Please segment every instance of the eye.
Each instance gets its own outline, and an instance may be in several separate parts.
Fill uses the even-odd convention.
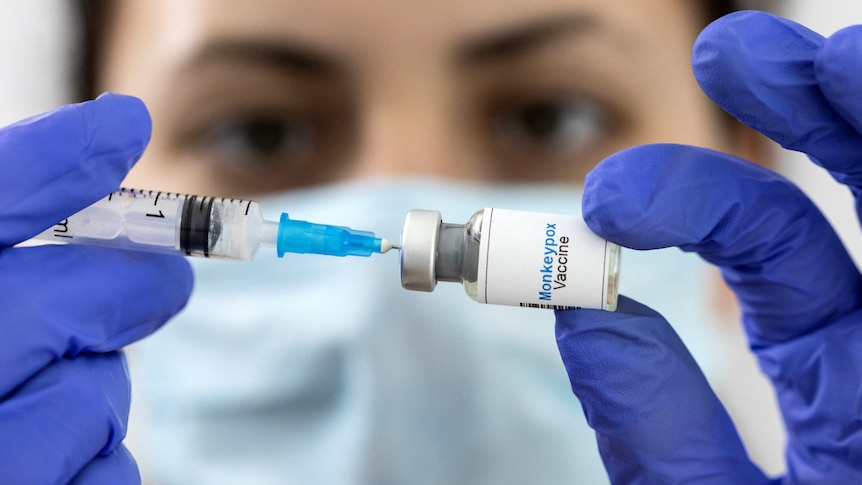
[[[493,136],[502,150],[510,150],[529,155],[557,158],[569,156],[588,149],[601,137],[606,126],[606,117],[600,107],[588,101],[579,99],[539,99],[513,104],[498,112],[492,124]]]
[[[320,128],[313,121],[291,116],[251,116],[217,123],[205,131],[201,141],[206,150],[214,154],[223,162],[236,165],[245,169],[270,168],[274,165],[288,165],[301,163],[318,154],[320,150],[321,138]]]

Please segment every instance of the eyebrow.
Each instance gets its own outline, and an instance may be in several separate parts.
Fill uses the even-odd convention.
[[[274,67],[299,74],[314,76],[329,76],[337,74],[344,70],[344,66],[335,56],[301,44],[293,44],[280,41],[249,39],[228,39],[213,40],[197,50],[185,64],[183,70],[191,69],[212,63],[225,62],[235,62],[260,64]]]
[[[466,46],[459,50],[457,59],[463,64],[474,64],[492,62],[520,55],[570,35],[581,35],[595,31],[603,31],[598,21],[593,16],[582,14],[557,17],[538,20],[522,25],[506,28],[468,42]]]

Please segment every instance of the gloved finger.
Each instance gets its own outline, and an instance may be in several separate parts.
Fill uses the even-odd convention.
[[[837,32],[824,41],[815,58],[815,74],[821,90],[833,108],[852,125],[857,133],[862,133],[862,61],[862,26],[853,26]],[[857,212],[862,218],[862,158],[862,154],[857,153],[855,158],[858,162],[853,165],[846,182],[851,184],[857,202]]]
[[[862,337],[862,310],[858,310],[826,327],[787,342],[759,349],[757,353],[761,368],[774,384],[788,433],[786,484],[862,483],[862,427],[858,418],[862,407],[862,381],[858,378],[862,367],[862,353],[859,348]]]
[[[132,455],[124,445],[120,444],[109,454],[96,457],[72,480],[71,485],[100,485],[104,484],[129,485],[137,485],[141,483],[141,479],[138,467]]]
[[[63,359],[49,365],[0,402],[0,469],[5,477],[15,484],[18,477],[17,483],[67,483],[96,456],[110,453],[125,437],[130,401],[130,390],[125,360],[121,353],[82,355],[74,359]]]
[[[862,289],[862,278],[833,229],[812,202],[797,188],[781,176],[758,166],[715,151],[679,145],[648,145],[625,150],[605,159],[586,178],[583,205],[584,218],[591,229],[606,239],[634,249],[650,249],[673,246],[699,253],[703,258],[720,267],[725,280],[732,286],[740,302],[749,339],[754,347],[785,341],[812,331],[838,319],[857,307]]]
[[[829,170],[836,179],[853,187],[862,187],[862,163],[858,162],[862,149],[862,137],[834,108],[821,91],[815,71],[815,59],[825,38],[801,25],[763,12],[739,12],[719,19],[702,31],[694,46],[692,59],[695,76],[705,92],[726,111],[746,124],[766,135],[786,148],[806,153],[817,163]],[[859,62],[841,58],[837,67],[843,70],[845,62]]]
[[[814,72],[820,88],[832,107],[860,133],[862,133],[862,80],[862,25],[857,25],[840,30],[824,40],[815,56],[814,65]]]
[[[0,247],[14,245],[37,234],[74,213],[95,202],[117,188],[128,171],[141,155],[149,140],[151,128],[149,115],[143,103],[137,98],[106,93],[96,100],[74,105],[68,105],[51,112],[21,121],[0,130]]]
[[[54,359],[75,357],[83,352],[106,352],[116,350],[153,332],[184,306],[191,292],[192,274],[187,261],[183,257],[78,246],[43,246],[0,250],[0,367],[0,397]]]
[[[620,295],[617,311],[581,310],[556,311],[556,332],[558,346],[574,392],[581,401],[588,423],[596,432],[600,452],[612,483],[677,483],[720,484],[735,483],[756,484],[769,482],[760,470],[751,463],[728,415],[708,384],[700,369],[672,328],[657,312]]]

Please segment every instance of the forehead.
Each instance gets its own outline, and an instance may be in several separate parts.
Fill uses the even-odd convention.
[[[257,37],[269,40],[301,41],[350,56],[373,55],[381,49],[391,50],[445,49],[479,36],[520,24],[556,16],[577,15],[595,20],[605,29],[623,36],[631,34],[635,39],[645,37],[667,37],[668,29],[691,35],[698,27],[691,5],[698,5],[690,0],[532,0],[210,0],[124,0],[121,4],[119,38],[128,37],[136,32],[144,34],[152,48],[166,46],[179,55],[185,49],[194,49],[201,41],[214,38]]]

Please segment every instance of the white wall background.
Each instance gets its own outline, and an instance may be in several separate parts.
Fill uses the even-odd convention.
[[[66,82],[68,38],[69,29],[66,16],[66,2],[62,0],[0,0],[0,127],[18,119],[56,107],[67,99],[64,88]]]

